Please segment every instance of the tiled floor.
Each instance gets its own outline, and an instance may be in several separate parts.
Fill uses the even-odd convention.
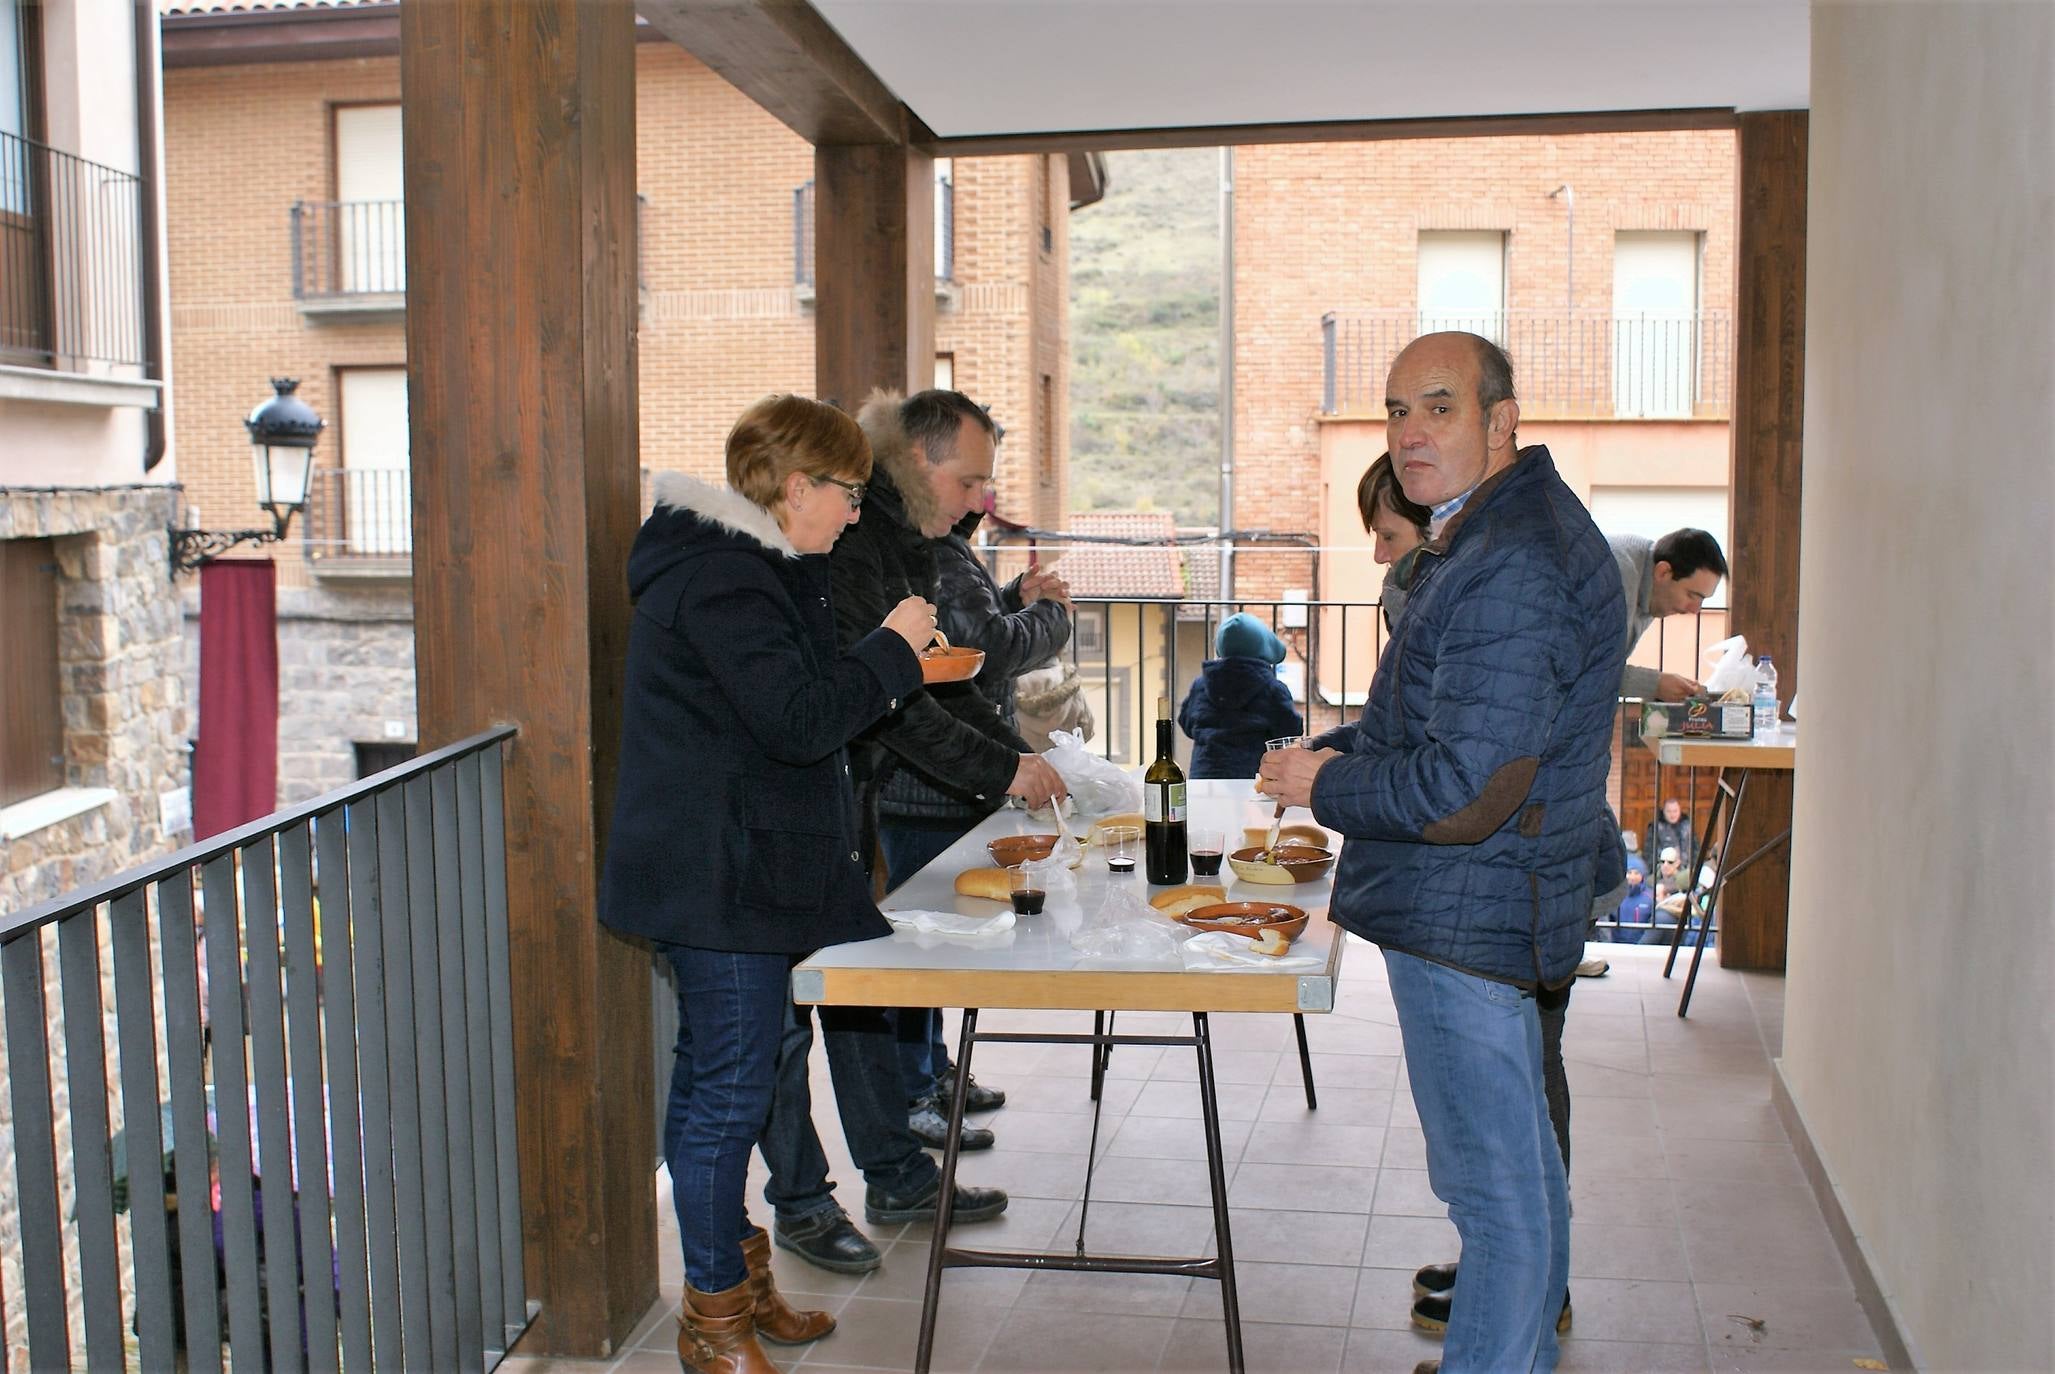
[[[1563,1344],[1563,1371],[1849,1371],[1882,1356],[1770,1100],[1770,1063],[1782,1031],[1782,978],[1724,973],[1709,956],[1687,1021],[1674,1016],[1679,982],[1660,979],[1661,950],[1611,946],[1612,974],[1577,985],[1565,1038],[1573,1096],[1573,1335]],[[1306,1110],[1287,1016],[1213,1017],[1246,1352],[1252,1374],[1409,1371],[1439,1345],[1408,1327],[1411,1270],[1458,1254],[1454,1230],[1430,1190],[1381,956],[1358,942],[1347,951],[1339,1011],[1307,1019],[1321,1107]],[[1066,1371],[1216,1371],[1226,1368],[1217,1284],[1207,1280],[958,1270],[945,1275],[936,1370],[1062,1374]],[[1180,1254],[1210,1246],[1211,1222],[1191,1058],[1185,1050],[1124,1047],[1113,1054],[1089,1219],[1094,1249]],[[1090,1122],[1085,1048],[995,1044],[975,1057],[980,1080],[1007,1089],[1010,1104],[989,1118],[998,1147],[966,1158],[964,1181],[1007,1187],[1014,1200],[1002,1220],[962,1230],[965,1245],[1067,1248],[1075,1236]],[[835,1311],[839,1329],[811,1347],[770,1351],[784,1370],[911,1370],[927,1251],[926,1227],[866,1228],[886,1254],[882,1270],[856,1280],[829,1275],[778,1251],[778,1281],[797,1301]],[[662,1181],[664,1296],[615,1362],[507,1360],[509,1374],[667,1374],[676,1369],[674,1301],[680,1281],[674,1225]],[[845,1204],[860,1220],[862,1183],[848,1163],[816,1050],[816,1107]],[[1086,1028],[1084,1013],[985,1013],[982,1029]],[[1119,1028],[1186,1027],[1186,1017],[1128,1015]],[[762,1221],[760,1165],[750,1195]]]

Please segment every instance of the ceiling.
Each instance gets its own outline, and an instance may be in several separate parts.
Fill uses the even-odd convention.
[[[1107,0],[813,0],[814,6],[888,87],[938,136],[1707,107],[1748,111],[1808,106],[1810,0]]]

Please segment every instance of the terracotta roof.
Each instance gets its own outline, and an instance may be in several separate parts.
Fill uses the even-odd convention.
[[[164,15],[231,14],[301,10],[379,8],[393,4],[395,0],[157,0],[159,13]]]
[[[1097,512],[1072,515],[1068,532],[1097,537],[1114,537],[1137,541],[1135,545],[1074,543],[1063,550],[1058,566],[1075,597],[1165,600],[1180,600],[1186,595],[1182,565],[1182,550],[1172,542],[1177,532],[1171,513],[1131,512]]]
[[[1184,545],[1180,550],[1186,595],[1191,601],[1202,602],[1220,599],[1220,544],[1215,537],[1211,542]],[[1184,527],[1177,532],[1183,536],[1201,535],[1212,537],[1218,534],[1216,527]],[[1209,614],[1204,606],[1190,606],[1180,609],[1180,618],[1200,619]]]

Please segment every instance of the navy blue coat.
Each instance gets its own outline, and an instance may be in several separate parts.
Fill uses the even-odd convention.
[[[1608,813],[1604,793],[1626,615],[1618,570],[1588,512],[1558,475],[1545,446],[1533,446],[1482,486],[1421,555],[1404,614],[1382,656],[1360,721],[1326,740],[1349,750],[1317,773],[1313,814],[1348,838],[1337,867],[1332,913],[1340,925],[1382,946],[1521,987],[1564,984],[1580,961]]]
[[[1288,689],[1269,662],[1250,656],[1233,656],[1206,661],[1181,707],[1177,722],[1193,743],[1189,776],[1193,779],[1252,778],[1259,768],[1266,740],[1303,733],[1304,724]]]
[[[870,897],[847,758],[848,741],[921,685],[919,658],[900,636],[879,628],[839,653],[826,558],[795,555],[769,515],[737,492],[669,474],[629,556],[629,583],[635,602],[627,659],[620,770],[600,892],[601,921],[624,933],[712,950],[794,954],[890,932]]]

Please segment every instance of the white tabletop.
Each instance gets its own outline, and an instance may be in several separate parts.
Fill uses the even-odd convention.
[[[1069,943],[1088,913],[1097,912],[1110,883],[1130,887],[1145,899],[1152,890],[1140,873],[1109,875],[1102,848],[1088,848],[1071,897],[1052,892],[1042,915],[1018,917],[1012,930],[989,944],[896,932],[890,936],[823,949],[794,968],[793,998],[809,1004],[1209,1011],[1330,1011],[1344,939],[1326,918],[1332,879],[1286,886],[1249,884],[1224,867],[1218,879],[1192,876],[1192,883],[1220,882],[1231,900],[1277,900],[1299,906],[1313,917],[1290,953],[1320,958],[1320,968],[1267,971],[1127,966],[1081,957]],[[1050,832],[1019,810],[1005,809],[989,817],[880,903],[883,910],[922,909],[986,917],[1011,908],[954,892],[954,877],[965,868],[993,866],[985,844],[997,835]],[[1209,780],[1190,783],[1188,828],[1223,828],[1228,852],[1241,847],[1244,826],[1269,824],[1273,804],[1254,795],[1251,780]],[[1285,824],[1311,823],[1310,814],[1296,809],[1286,813]]]
[[[1795,770],[1797,738],[1795,724],[1784,721],[1776,734],[1764,738],[1732,739],[1667,735],[1646,741],[1664,766],[1699,766],[1786,771]]]

